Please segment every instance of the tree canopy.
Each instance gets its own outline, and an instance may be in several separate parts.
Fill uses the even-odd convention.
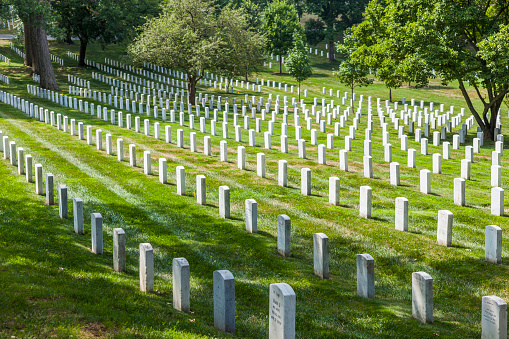
[[[454,80],[458,81],[460,90],[469,108],[487,139],[493,139],[500,106],[509,89],[509,71],[506,63],[509,46],[509,3],[505,0],[387,0],[383,1],[373,0],[367,7],[363,22],[356,27],[353,34],[358,42],[358,50],[352,54],[352,59],[376,70],[378,76],[383,76],[383,72],[395,72],[401,77],[415,81],[422,85],[426,85],[432,71],[446,83]],[[476,90],[474,95],[482,102],[483,108],[480,112],[473,106],[472,93],[467,90],[468,84]],[[395,59],[392,71],[379,59]]]
[[[302,30],[299,21],[297,12],[294,5],[284,0],[276,0],[268,4],[263,13],[262,20],[262,30],[266,37],[266,50],[270,53],[277,55],[279,57],[280,65],[280,74],[282,71],[282,56],[286,56],[288,52],[293,46],[293,38],[295,31]]]
[[[293,42],[294,40],[294,45],[288,54],[288,56],[285,62],[285,65],[291,75],[298,81],[298,85],[299,99],[300,101],[300,88],[301,82],[309,78],[312,74],[312,67],[311,67],[308,53],[307,46],[304,41],[305,38],[303,33],[301,31],[297,31],[294,35]]]
[[[329,49],[329,61],[335,61],[334,54],[334,43],[337,34],[342,32],[348,28],[361,21],[363,11],[369,0],[306,0],[306,8],[309,12],[318,16],[322,20],[325,25],[325,40],[328,41]]]
[[[152,17],[160,11],[159,0],[53,0],[52,5],[56,14],[56,24],[69,35],[78,37],[80,41],[80,50],[79,67],[85,66],[85,58],[87,46],[90,42],[97,41],[104,43],[114,43],[134,38],[136,31],[136,27],[141,26],[145,21],[145,17]]]
[[[357,63],[351,59],[349,55],[353,55],[357,48],[354,38],[351,34],[347,34],[344,39],[344,43],[337,46],[338,53],[345,59],[340,65],[338,70],[333,72],[340,82],[350,88],[352,96],[355,87],[367,86],[373,82],[373,79],[368,77],[369,71],[366,67],[361,64]]]
[[[25,66],[32,68],[34,72],[40,75],[40,87],[48,89],[55,90],[59,89],[54,73],[51,61],[47,39],[46,30],[49,21],[51,21],[52,12],[48,1],[44,0],[0,0],[0,3],[4,6],[11,6],[22,21],[24,28],[25,50]]]
[[[261,61],[263,41],[259,34],[249,29],[246,16],[242,10],[227,6],[219,10],[215,8],[212,1],[206,0],[169,0],[160,16],[150,20],[143,26],[140,34],[129,48],[129,53],[135,62],[149,62],[168,68],[181,68],[187,74],[190,103],[195,104],[196,83],[204,77],[205,71],[211,71],[230,76],[244,75],[252,70],[258,61]]]

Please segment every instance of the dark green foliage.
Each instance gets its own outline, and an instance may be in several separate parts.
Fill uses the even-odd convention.
[[[305,24],[305,34],[307,38],[308,43],[316,47],[316,45],[325,39],[326,32],[324,23],[322,21],[314,19],[309,19]]]
[[[293,36],[296,30],[302,30],[298,18],[298,14],[294,6],[285,0],[275,0],[269,4],[263,13],[262,22],[262,30],[266,37],[266,50],[271,53],[280,57],[280,73],[281,71],[281,57],[286,55],[293,45]]]
[[[509,31],[506,27],[509,23],[509,7],[507,1],[503,0],[450,1],[446,0],[425,0],[421,1],[403,0],[389,0],[385,1],[372,1],[366,10],[365,19],[353,32],[361,46],[352,58],[376,70],[378,76],[391,88],[399,87],[403,81],[415,81],[420,85],[426,85],[432,70],[446,83],[456,79],[467,105],[487,139],[493,139],[499,109],[509,89],[509,72],[506,61],[509,42]],[[483,110],[477,110],[472,103],[472,97],[465,88],[467,83],[476,88],[476,96],[483,104]]]

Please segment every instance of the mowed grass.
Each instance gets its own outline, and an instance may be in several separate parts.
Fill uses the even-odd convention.
[[[480,337],[481,297],[493,294],[508,300],[508,251],[503,249],[501,266],[484,262],[484,226],[494,224],[506,230],[507,218],[490,216],[490,174],[492,142],[487,142],[472,167],[472,180],[467,181],[467,207],[453,205],[453,179],[460,175],[460,160],[464,158],[464,145],[458,150],[451,150],[452,160],[442,160],[442,174],[432,174],[432,195],[419,194],[419,169],[431,167],[431,153],[442,153],[442,147],[433,147],[430,139],[429,156],[417,154],[417,169],[406,167],[406,152],[400,151],[397,134],[392,128],[393,161],[400,162],[402,187],[389,185],[389,164],[384,162],[380,126],[375,116],[372,136],[374,179],[364,179],[362,169],[363,143],[367,112],[363,116],[349,156],[349,172],[339,171],[338,151],[343,148],[351,118],[335,140],[335,149],[327,151],[328,165],[317,165],[317,147],[309,144],[310,135],[301,116],[302,136],[308,140],[307,159],[298,159],[292,113],[288,125],[290,154],[279,152],[280,117],[276,125],[271,150],[263,149],[263,134],[257,133],[257,147],[247,147],[247,131],[243,130],[243,143],[235,143],[233,127],[228,140],[229,163],[219,162],[219,137],[212,137],[213,157],[203,156],[203,134],[197,128],[198,154],[189,151],[189,127],[171,123],[174,143],[177,128],[184,128],[185,148],[115,126],[91,116],[26,94],[26,84],[34,84],[21,59],[7,47],[0,47],[0,53],[12,58],[11,67],[0,62],[0,72],[11,77],[11,85],[1,88],[94,128],[94,146],[36,120],[5,104],[0,104],[0,129],[43,166],[44,171],[55,174],[55,184],[67,184],[69,200],[79,197],[84,200],[85,236],[74,234],[72,220],[58,219],[58,206],[44,206],[44,197],[35,195],[34,185],[27,183],[5,159],[0,160],[0,214],[0,264],[1,304],[0,331],[4,337],[170,337],[232,337],[214,330],[212,276],[214,270],[229,269],[236,279],[236,337],[261,338],[268,336],[269,284],[280,282],[290,283],[297,296],[296,332],[298,338],[476,337]],[[434,278],[434,324],[421,324],[411,318],[411,273],[424,270]],[[185,257],[191,266],[191,314],[185,314],[172,309],[172,258]],[[109,92],[109,86],[91,79],[92,69],[78,69],[75,62],[66,56],[67,49],[77,52],[79,46],[51,44],[51,52],[65,59],[66,67],[54,65],[60,87],[67,93],[67,73],[90,80],[93,89]],[[367,300],[356,295],[356,256],[360,253],[370,253],[375,259],[375,299]],[[142,241],[151,243],[154,249],[156,278],[154,293],[139,293],[138,267],[139,245]],[[398,89],[400,95],[447,106],[465,107],[456,90],[452,88]],[[312,233],[323,232],[329,237],[331,280],[321,280],[313,275]],[[323,62],[325,58],[312,57],[317,74],[309,80],[307,103],[312,104],[311,94],[322,98],[321,87],[345,90],[330,74],[331,65]],[[278,214],[288,214],[292,221],[292,257],[278,257],[276,246],[276,222]],[[120,226],[126,231],[127,273],[117,273],[112,270],[112,229]],[[436,245],[437,211],[445,208],[454,213],[453,247],[447,248]],[[113,134],[113,145],[118,137],[124,140],[125,162],[95,149],[95,129]],[[100,212],[104,218],[104,255],[97,256],[90,252],[90,213]],[[409,232],[394,231],[394,199],[400,195],[409,199]],[[367,220],[358,217],[359,187],[367,184],[373,188],[373,219]],[[247,234],[244,224],[244,200],[250,198],[258,202],[258,234]],[[221,220],[218,216],[218,187],[222,185],[230,186],[232,220]],[[92,44],[88,58],[103,63],[105,57],[122,60],[123,46],[109,46],[104,50]],[[341,181],[341,206],[328,205],[328,179],[337,175]],[[203,173],[207,179],[207,206],[196,205],[194,177]],[[300,195],[300,168],[312,168],[312,196]],[[185,166],[187,190],[185,197],[176,195],[175,166]],[[277,162],[280,158],[288,161],[288,189],[277,186]],[[388,94],[384,86],[378,84],[355,92],[385,100]],[[160,156],[168,160],[168,185],[159,184],[157,175]],[[256,176],[256,155],[259,151],[266,154],[266,179]],[[236,151],[238,145],[246,146],[247,171],[237,170]],[[153,175],[143,175],[142,154],[151,150]],[[133,143],[137,148],[138,167],[129,167],[127,145]],[[293,83],[289,77],[262,72],[255,76]],[[508,185],[507,158],[503,159],[502,188]],[[409,148],[420,150],[420,145],[409,135]],[[226,96],[212,88],[199,88],[205,93]],[[257,94],[237,90],[230,98]],[[468,132],[467,144],[472,144],[475,127]],[[325,133],[319,133],[318,143],[326,143]],[[271,88],[273,95],[292,95]],[[509,123],[505,109],[501,123]],[[262,131],[267,130],[267,121],[263,121]]]

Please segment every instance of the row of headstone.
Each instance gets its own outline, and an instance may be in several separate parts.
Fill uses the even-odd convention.
[[[10,84],[10,80],[9,77],[5,75],[0,73],[0,81],[3,82],[8,85]]]
[[[8,64],[9,66],[11,62],[11,60],[5,56],[1,54],[0,55],[0,60]]]
[[[270,324],[271,338],[291,338],[295,336],[295,294],[288,284],[272,284],[270,288],[271,301],[279,303],[276,307],[271,304],[270,310],[271,318]],[[227,270],[214,271],[213,279],[214,283],[214,326],[219,330],[231,333],[235,333],[235,287],[233,275]],[[190,312],[190,275],[189,264],[185,258],[173,258],[173,308],[185,312]],[[139,262],[140,292],[154,292],[154,256],[152,246],[148,243],[140,243],[139,247],[140,255]],[[121,228],[114,228],[113,233],[113,269],[118,272],[126,272],[125,231]],[[99,213],[91,213],[91,251],[96,254],[103,254],[103,216]],[[83,201],[78,198],[73,198],[74,226],[75,232],[81,235],[85,234],[83,220]],[[65,185],[59,185],[59,214],[61,218],[67,218],[67,189]],[[326,278],[328,274],[328,256],[318,260],[315,255],[315,273]],[[46,173],[46,179],[47,205],[54,205],[54,199],[52,194],[53,184],[53,177],[52,173]],[[42,194],[42,165],[36,163],[36,185],[38,194]],[[324,248],[315,238],[315,252],[328,253],[328,248]],[[16,158],[3,149],[4,157],[10,158],[12,163]],[[28,163],[27,168],[31,168],[31,156],[27,155],[24,160]],[[9,144],[12,152],[15,148],[15,144],[12,140]],[[23,153],[23,148],[18,148],[18,155]],[[9,136],[3,136],[4,145]],[[220,194],[226,192],[220,188]],[[319,270],[319,266],[327,268]]]
[[[21,49],[17,48],[14,44],[10,43],[10,48],[19,56],[24,59],[25,58],[25,54]]]
[[[503,213],[503,190],[499,188],[500,189],[494,189],[492,196],[493,197],[492,202],[493,211],[499,211],[492,214],[499,213]],[[421,170],[421,192],[428,194],[430,193],[430,172],[427,170]],[[307,192],[310,187],[310,172],[305,174],[303,173],[310,170],[307,169],[303,169],[302,192],[305,194],[311,194]],[[258,174],[263,177],[265,176],[265,170],[264,161],[260,160],[264,158],[264,154],[259,154],[258,169]],[[223,161],[227,159],[226,154],[226,144],[224,141],[221,148],[222,152],[222,157]],[[367,171],[365,166],[365,173],[368,172],[370,177],[372,177],[372,170]],[[182,140],[181,147],[183,147],[183,139],[182,137],[178,140]],[[147,126],[148,120],[145,120],[145,126]],[[392,170],[391,173],[391,183],[392,181]],[[171,135],[169,139],[171,140]],[[309,180],[306,179],[309,177]],[[181,132],[183,131],[179,130]],[[372,169],[372,163],[371,166]]]
[[[492,194],[492,213],[496,215],[503,215],[503,190],[499,188],[494,188]],[[421,170],[421,192],[428,194],[430,193],[430,174],[428,170]],[[259,161],[258,169],[258,174],[263,177],[265,176],[264,165],[264,161]],[[303,192],[307,192],[308,189],[305,187],[310,187],[309,180],[305,180],[306,179],[303,175],[304,181],[303,179],[302,190]],[[224,151],[224,156],[222,153],[222,158],[226,159],[226,151]],[[455,197],[460,196],[455,189]],[[259,154],[260,158],[265,156],[263,154]],[[370,173],[370,177],[372,177],[371,171],[364,171]],[[227,147],[223,147],[220,149],[225,150]],[[391,182],[393,181],[392,178],[392,170],[391,173]],[[181,142],[181,147],[183,147],[183,142]],[[464,202],[464,193],[462,199]],[[222,146],[225,146],[224,142]],[[144,122],[147,123],[147,120]],[[170,138],[171,141],[171,135]],[[391,166],[392,169],[392,163]]]
[[[295,337],[295,294],[288,284],[271,284],[270,289],[270,317],[269,328],[270,338],[280,338]],[[235,333],[235,292],[233,275],[228,271],[214,271],[214,326],[220,331]],[[433,322],[433,280],[426,272],[413,272],[412,277],[412,316],[421,322],[428,323]],[[506,331],[506,303],[501,299],[494,296],[483,297],[482,318],[482,334],[503,335]],[[190,312],[189,281],[189,264],[185,258],[174,258],[173,263],[173,308],[186,312]],[[374,299],[374,259],[368,254],[358,254],[357,259],[357,295]],[[154,259],[152,245],[143,242],[140,246],[140,291],[153,292],[154,280]],[[316,275],[324,279],[328,279],[328,239],[322,232],[313,235],[314,247],[314,270]],[[125,232],[119,227],[113,230],[113,267],[116,272],[125,272]],[[290,256],[289,243],[290,218],[281,214],[278,218],[278,251],[284,256]],[[501,246],[501,229],[495,226],[487,226],[486,231],[486,241],[497,245],[496,250],[486,248],[486,259],[493,262],[500,262]],[[98,213],[91,213],[91,224],[92,252],[96,254],[103,254],[102,235],[102,216]],[[73,198],[75,229],[76,233],[83,234],[83,207],[81,199]],[[443,235],[441,229],[452,229],[452,214],[447,211],[439,211],[439,243]],[[59,216],[67,219],[67,190],[65,185],[59,185]],[[36,180],[42,180],[42,165],[36,164]],[[53,185],[52,174],[46,173],[47,190]],[[15,143],[10,142],[11,165],[14,161]],[[51,195],[47,192],[47,204],[53,204]],[[7,148],[3,148],[4,156],[8,157]],[[23,154],[21,147],[16,154]],[[7,136],[3,136],[4,144]],[[32,158],[28,155],[25,160]],[[450,238],[446,242],[450,244]]]

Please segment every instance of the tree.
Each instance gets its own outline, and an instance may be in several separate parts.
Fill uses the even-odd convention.
[[[221,42],[221,50],[219,63],[216,66],[218,73],[224,75],[230,80],[237,76],[243,76],[247,79],[249,74],[258,66],[264,62],[263,49],[265,42],[264,37],[249,25],[248,18],[244,10],[239,10],[235,9],[231,6],[225,6],[219,15],[217,21],[217,25],[218,29],[217,34]],[[228,91],[229,83],[224,90]]]
[[[237,40],[248,39],[259,35],[245,28],[247,24],[244,14],[239,10],[228,6],[222,10],[215,9],[211,0],[169,0],[161,15],[148,21],[142,28],[141,33],[129,47],[129,54],[135,62],[149,62],[163,67],[183,69],[187,76],[190,104],[195,104],[196,86],[199,80],[203,78],[206,70],[231,75],[245,74],[257,56],[249,56],[249,61],[240,60],[247,52],[240,46],[231,46],[233,40],[243,44],[248,44],[254,40],[242,41]],[[233,36],[242,34],[241,38]],[[253,42],[261,47],[261,43]],[[255,53],[251,49],[249,53]],[[258,51],[260,57],[262,51]]]
[[[280,73],[282,73],[282,59],[293,46],[293,35],[296,30],[300,30],[302,29],[298,20],[298,14],[293,4],[288,3],[284,0],[275,0],[269,4],[263,12],[262,21],[262,31],[266,34],[267,42],[266,48],[268,52],[276,55],[279,57],[280,65]]]
[[[53,0],[52,4],[57,14],[57,25],[70,35],[77,36],[80,41],[80,52],[78,64],[79,67],[85,67],[86,52],[88,44],[95,41],[99,41],[103,43],[111,43],[120,42],[133,37],[135,31],[135,27],[142,25],[145,21],[145,17],[150,17],[156,14],[159,10],[158,1],[154,0]]]
[[[261,25],[261,14],[260,5],[256,3],[251,0],[242,0],[242,1],[238,7],[242,9],[246,15],[247,19],[250,29],[255,30],[259,30],[259,29]]]
[[[54,0],[53,6],[58,14],[58,25],[71,35],[79,37],[80,43],[80,49],[78,67],[86,67],[85,60],[87,47],[89,42],[97,39],[106,28],[107,23],[100,18],[99,11],[100,2],[93,0]]]
[[[362,19],[362,14],[369,0],[306,0],[306,7],[309,12],[316,15],[325,23],[326,31],[325,40],[328,41],[329,55],[329,61],[332,62],[336,61],[334,55],[335,50],[334,43],[337,33],[342,32],[347,28],[351,27],[355,24],[359,23]]]
[[[352,96],[355,87],[363,87],[373,83],[373,79],[368,78],[369,72],[365,66],[355,63],[350,56],[356,51],[357,47],[353,36],[347,34],[344,39],[344,43],[337,46],[338,53],[344,57],[345,59],[340,65],[338,70],[333,72],[333,73],[339,80],[342,84],[344,84],[350,88]]]
[[[322,21],[314,19],[311,19],[305,22],[305,34],[307,38],[308,43],[316,47],[316,45],[325,39],[325,27]]]
[[[446,83],[456,80],[467,105],[483,132],[485,139],[493,140],[499,109],[509,89],[509,70],[507,66],[509,46],[509,3],[504,0],[423,0],[419,1],[409,0],[386,0],[383,4],[375,0],[366,7],[365,20],[354,29],[354,33],[361,46],[352,58],[369,60],[381,46],[393,40],[398,43],[400,75],[407,71],[406,78],[412,78],[407,70],[417,67],[412,76],[422,85],[428,82],[428,75],[432,71]],[[482,105],[482,110],[478,111],[473,104],[473,97],[478,97]],[[468,84],[473,87],[473,92],[467,89]]]
[[[289,72],[298,82],[299,102],[300,100],[300,94],[301,82],[309,78],[312,74],[312,68],[310,64],[307,47],[304,41],[304,36],[301,31],[297,31],[294,35],[293,39],[294,43],[293,47],[290,51],[286,60],[285,61],[285,65]]]
[[[53,90],[59,90],[56,80],[50,56],[46,32],[47,18],[51,18],[51,9],[49,0],[3,0],[2,3],[6,5],[12,5],[18,15],[22,21],[24,26],[25,44],[25,66],[32,68],[34,72],[40,75],[41,82],[40,83],[41,88]]]

